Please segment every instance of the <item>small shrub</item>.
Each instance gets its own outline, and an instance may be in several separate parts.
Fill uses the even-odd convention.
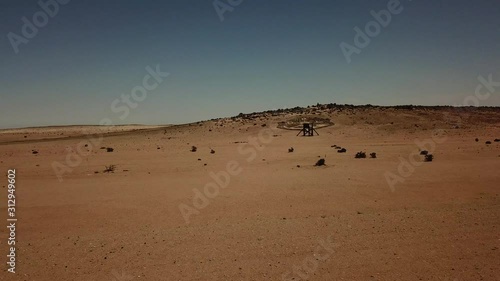
[[[424,150],[422,151],[420,151],[420,155],[427,155],[428,153],[428,151]]]
[[[486,141],[485,144],[489,145],[490,143],[491,145],[491,141]]]
[[[105,170],[104,171],[105,173],[114,172],[116,167],[115,165],[108,165],[110,166],[105,166]]]
[[[375,152],[371,152],[373,153],[370,153],[370,157],[373,158],[377,158],[377,156]]]
[[[355,156],[355,158],[366,158],[366,153],[362,151],[358,152],[357,152]]]
[[[425,157],[424,161],[427,162],[432,162],[433,160],[433,156],[432,154],[428,154],[426,155],[425,156]]]
[[[197,151],[197,147],[196,146],[192,146],[190,151],[192,152],[196,152]]]
[[[294,152],[294,148],[292,147],[288,149],[289,154],[290,153]]]
[[[342,148],[336,151],[339,153],[345,153],[346,151],[346,149],[344,148]]]
[[[112,152],[115,150],[113,148],[109,147],[107,147],[106,150],[108,152]]]
[[[316,162],[315,166],[324,166],[326,161],[324,161],[326,160],[322,158],[320,159]]]

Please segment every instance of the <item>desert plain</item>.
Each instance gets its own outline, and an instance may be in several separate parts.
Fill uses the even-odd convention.
[[[317,105],[305,108],[264,112],[170,126],[118,126],[114,127],[82,126],[13,129],[0,131],[0,168],[3,176],[0,185],[0,211],[7,226],[7,169],[16,169],[16,274],[7,273],[8,233],[4,225],[0,236],[1,280],[344,280],[500,280],[500,141],[500,108],[336,106]],[[298,131],[277,128],[288,120],[309,120],[314,117],[329,118],[334,124],[317,130],[319,134],[312,137],[297,136]],[[377,157],[357,159],[353,156],[358,152],[376,153]],[[428,150],[434,157],[433,161],[425,162],[420,150]],[[319,159],[325,159],[325,166],[314,166]],[[346,153],[339,153],[337,147],[346,148]]]

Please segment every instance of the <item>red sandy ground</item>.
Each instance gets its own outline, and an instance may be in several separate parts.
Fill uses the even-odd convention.
[[[0,239],[1,280],[281,280],[284,273],[295,280],[490,280],[500,280],[500,173],[500,143],[492,141],[500,136],[500,114],[499,110],[458,113],[448,110],[393,110],[368,109],[320,114],[331,117],[336,125],[319,130],[320,136],[298,138],[295,131],[275,129],[278,122],[291,116],[264,116],[253,120],[227,119],[196,124],[143,130],[106,136],[96,148],[85,136],[62,139],[52,136],[54,128],[45,136],[38,129],[35,141],[29,131],[0,133],[0,169],[3,175],[0,185],[0,211],[7,219],[7,169],[16,168],[17,230],[17,257],[16,274],[7,273],[7,233],[4,225]],[[430,139],[434,128],[445,129],[446,141],[435,146],[433,162],[418,163],[418,167],[391,191],[384,175],[389,171],[397,175],[399,162],[418,150],[415,140]],[[214,181],[208,174],[226,171],[229,161],[236,161],[241,170],[198,214],[190,216],[188,225],[179,210],[180,203],[193,206],[194,188],[202,192],[205,185]],[[75,149],[81,140],[88,144],[89,155],[59,182],[51,165],[56,161],[64,163],[68,147]],[[268,144],[260,141],[255,149],[248,141],[267,128],[273,129]],[[360,150],[377,153],[377,159],[354,159],[354,154]],[[319,156],[326,159],[326,166],[313,167]],[[115,173],[103,173],[105,165],[116,165]],[[348,153],[338,154],[332,144],[345,147]],[[447,116],[463,117],[458,125]],[[319,251],[320,241],[332,251]],[[114,152],[108,154],[102,147],[114,147]],[[297,271],[305,262],[309,269]],[[247,161],[254,150],[256,159]],[[190,153],[192,144],[199,149]],[[288,153],[288,147],[294,147],[294,153]]]

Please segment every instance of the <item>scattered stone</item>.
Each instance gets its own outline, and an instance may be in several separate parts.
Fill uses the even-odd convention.
[[[428,151],[426,150],[422,150],[421,152],[420,150],[420,155],[427,155],[428,153]]]
[[[320,159],[316,162],[315,166],[324,166],[325,164],[325,159],[322,158]]]
[[[377,158],[377,156],[375,152],[371,152],[373,153],[370,153],[370,157],[373,158]]]
[[[355,156],[355,158],[366,158],[366,153],[362,151],[358,152],[357,152]]]
[[[427,162],[432,162],[433,160],[433,156],[432,154],[428,154],[426,155],[425,156],[425,157],[424,161]]]

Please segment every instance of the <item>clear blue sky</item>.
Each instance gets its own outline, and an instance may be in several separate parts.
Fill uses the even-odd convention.
[[[373,18],[369,11],[387,9],[388,0],[326,0],[322,1],[276,0],[245,0],[220,20],[212,1],[155,1],[151,0],[123,1],[72,1],[59,7],[59,12],[26,43],[18,45],[19,53],[15,53],[7,35],[11,32],[22,36],[23,16],[32,22],[34,14],[41,9],[36,1],[20,0],[0,2],[0,32],[3,36],[0,45],[0,128],[53,125],[96,124],[103,118],[109,118],[116,124],[136,123],[147,124],[182,123],[269,109],[331,102],[342,103],[392,105],[398,104],[449,105],[461,104],[465,97],[474,93],[479,76],[493,75],[493,80],[500,82],[500,1],[496,0],[401,0],[402,12],[392,16],[391,22],[358,54],[353,54],[351,64],[347,63],[339,45],[344,42],[354,45],[354,26],[363,28]],[[113,101],[142,83],[148,66],[157,66],[170,75],[122,121],[110,108]],[[481,101],[481,105],[500,105],[500,86],[489,99]]]

